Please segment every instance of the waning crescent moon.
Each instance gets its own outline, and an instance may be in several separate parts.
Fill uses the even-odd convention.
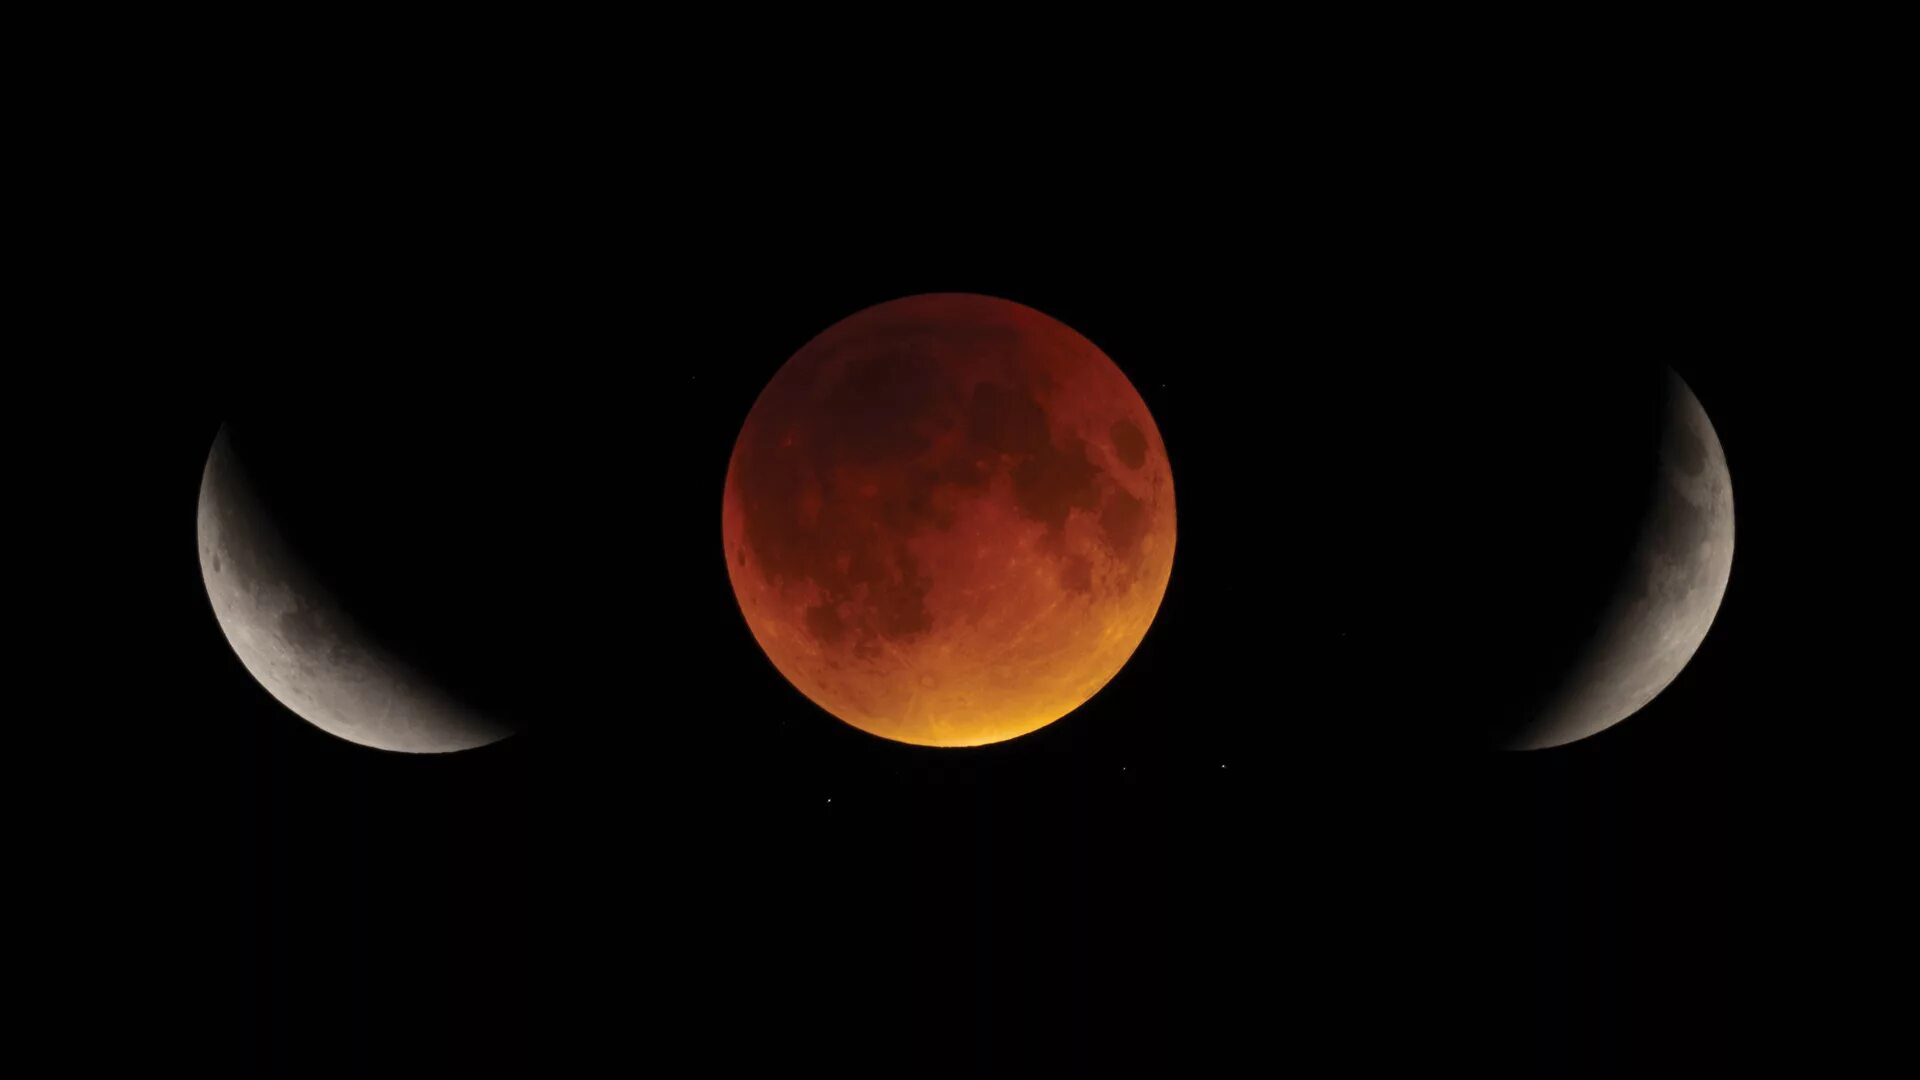
[[[1723,449],[1703,407],[1683,380],[1670,370],[1666,382],[1666,410],[1653,495],[1642,532],[1628,561],[1620,589],[1610,603],[1588,645],[1549,704],[1513,741],[1511,749],[1540,749],[1570,743],[1602,731],[1643,708],[1676,678],[1698,649],[1718,611],[1728,583],[1733,553],[1734,523],[1731,481]]]
[[[224,427],[216,438],[204,470],[198,506],[198,547],[204,582],[222,630],[246,669],[281,703],[322,730],[359,744],[386,750],[421,753],[458,751],[488,744],[512,734],[511,727],[474,714],[363,630],[295,553],[264,506]]]

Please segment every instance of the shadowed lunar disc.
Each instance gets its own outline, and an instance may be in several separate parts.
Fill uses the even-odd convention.
[[[353,742],[380,749],[418,753],[458,751],[492,743],[512,733],[510,726],[476,715],[364,631],[294,551],[265,506],[234,449],[229,431],[220,431],[204,470],[198,509],[198,547],[205,585],[221,628],[245,667],[276,699],[319,728]]]
[[[1005,300],[970,294],[932,294],[897,299],[856,313],[827,329],[787,361],[756,401],[735,444],[725,487],[722,524],[728,571],[748,627],[779,671],[808,698],[850,725],[891,740],[929,746],[976,746],[1011,739],[1043,728],[1090,700],[1125,665],[1148,631],[1168,586],[1175,541],[1174,490],[1165,445],[1143,399],[1117,366],[1089,339],[1039,311]]]
[[[1719,608],[1728,581],[1733,552],[1734,520],[1730,478],[1722,447],[1702,406],[1678,374],[1667,372],[1666,401],[1654,488],[1640,535],[1627,562],[1620,587],[1600,619],[1591,640],[1546,708],[1509,743],[1512,749],[1538,749],[1570,743],[1601,731],[1640,710],[1675,679],[1701,644]]]

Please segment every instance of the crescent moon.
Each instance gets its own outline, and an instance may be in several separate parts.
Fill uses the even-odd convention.
[[[1567,744],[1601,732],[1640,710],[1673,682],[1698,649],[1718,611],[1729,579],[1733,553],[1734,521],[1731,481],[1723,449],[1708,416],[1686,383],[1672,370],[1667,371],[1665,412],[1652,497],[1641,533],[1626,564],[1620,586],[1597,624],[1598,628],[1548,706],[1515,739],[1510,749],[1539,749]]]
[[[418,753],[443,753],[487,745],[513,733],[510,727],[472,713],[363,630],[295,552],[264,505],[224,426],[217,436],[204,469],[197,513],[198,548],[204,583],[221,628],[243,665],[274,698],[316,727],[357,744],[385,750]]]

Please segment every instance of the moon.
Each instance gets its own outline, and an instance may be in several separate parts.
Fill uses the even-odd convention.
[[[940,747],[980,746],[1042,729],[1087,701],[1121,670],[1144,638],[1167,590],[1175,547],[1175,494],[1165,446],[1145,402],[1113,361],[1088,339],[1044,313],[1011,301],[973,294],[929,294],[880,303],[832,325],[791,357],[757,398],[734,445],[724,487],[722,533],[731,586],[751,632],[781,674],[821,708],[858,729],[902,743]]]
[[[198,548],[204,583],[221,628],[243,665],[274,698],[316,727],[354,743],[390,751],[438,753],[469,749],[498,741],[513,732],[509,726],[471,712],[363,630],[298,555],[266,507],[234,445],[229,429],[221,428],[203,470],[197,517]]]
[[[1729,578],[1733,552],[1734,522],[1731,481],[1724,452],[1706,412],[1685,382],[1673,371],[1666,372],[1664,414],[1652,493],[1640,535],[1626,561],[1619,589],[1607,605],[1587,645],[1546,707],[1515,738],[1510,749],[1546,749],[1587,738],[1639,711],[1674,680],[1696,652],[1718,612]]]

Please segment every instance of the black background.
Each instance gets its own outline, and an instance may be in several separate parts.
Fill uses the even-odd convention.
[[[727,204],[665,205],[634,230],[557,209],[537,225],[473,229],[485,209],[454,196],[266,200],[171,248],[164,292],[137,316],[166,359],[121,387],[111,453],[89,462],[113,567],[154,643],[114,686],[73,688],[82,703],[126,688],[161,704],[111,761],[121,784],[100,908],[136,990],[213,1069],[313,1067],[337,1075],[582,1075],[628,1068],[1031,1075],[1230,1075],[1248,1069],[1402,1070],[1443,1061],[1524,1071],[1711,1075],[1727,1064],[1739,976],[1736,853],[1751,838],[1743,741],[1769,711],[1751,623],[1779,563],[1759,379],[1739,362],[1778,316],[1740,235],[1671,202],[1614,209],[1596,197],[1404,202],[1335,183],[1276,211],[1237,191],[1224,206],[1121,221],[1111,201],[1037,200],[1017,223],[951,198],[851,216],[785,205],[743,224]],[[1030,738],[970,752],[897,747],[839,724],[789,688],[757,649],[732,599],[717,536],[726,455],[759,386],[811,335],[871,302],[933,290],[977,291],[1029,303],[1085,333],[1125,370],[1151,407],[1172,456],[1180,532],[1172,583],[1155,626],[1127,668],[1084,708]],[[193,512],[205,450],[228,419],[315,435],[293,472],[325,476],[364,466],[347,447],[383,415],[494,433],[459,489],[495,517],[455,545],[471,505],[414,515],[440,531],[395,542],[446,554],[436,595],[507,629],[486,654],[489,679],[544,726],[486,749],[433,758],[379,753],[336,740],[290,715],[244,672],[211,616],[194,554]],[[1454,739],[1512,703],[1568,629],[1530,631],[1543,588],[1589,592],[1617,537],[1581,515],[1628,498],[1604,434],[1632,385],[1660,363],[1684,375],[1715,422],[1731,466],[1740,529],[1731,585],[1711,634],[1679,680],[1629,722],[1562,751],[1491,755]],[[377,520],[317,527],[377,564]],[[521,476],[516,451],[573,467]]]

